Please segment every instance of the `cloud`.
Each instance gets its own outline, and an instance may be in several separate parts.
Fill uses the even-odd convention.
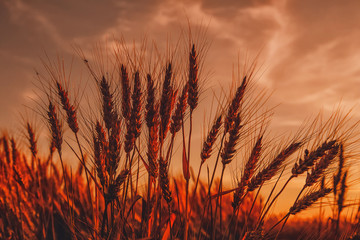
[[[352,107],[359,100],[360,92],[355,86],[359,84],[360,67],[354,63],[359,61],[360,50],[357,43],[360,36],[360,17],[356,12],[360,3],[356,1],[348,1],[340,3],[335,1],[299,1],[289,0],[280,8],[282,20],[277,36],[271,46],[273,49],[268,57],[269,67],[264,77],[268,83],[275,91],[273,101],[281,102],[279,122],[286,119],[295,119],[303,115],[316,114],[321,108],[330,111],[341,101],[347,107]]]
[[[264,1],[256,0],[246,1],[228,0],[224,1],[206,0],[191,1],[187,0],[125,1],[91,1],[85,0],[41,1],[8,0],[0,2],[0,27],[7,33],[0,39],[0,62],[2,66],[0,82],[4,85],[12,81],[2,93],[6,96],[24,96],[17,91],[27,92],[32,80],[31,76],[33,67],[39,65],[38,56],[42,56],[44,49],[51,57],[59,53],[69,59],[74,52],[70,44],[77,43],[87,50],[98,40],[109,40],[122,35],[130,44],[134,40],[140,42],[144,35],[148,36],[150,44],[153,39],[160,49],[165,51],[169,40],[174,47],[179,37],[187,40],[188,19],[195,33],[200,26],[209,26],[202,37],[212,43],[207,53],[204,71],[211,81],[207,86],[221,84],[226,90],[232,79],[233,66],[237,64],[238,54],[241,62],[250,62],[260,52],[260,65],[264,64],[260,72],[259,84],[269,87],[274,93],[270,103],[275,105],[281,103],[279,114],[284,121],[295,123],[299,117],[298,107],[310,111],[316,111],[324,106],[334,106],[341,98],[346,105],[358,101],[360,92],[355,86],[359,84],[360,67],[356,64],[360,59],[360,53],[357,40],[360,36],[360,17],[357,13],[360,2],[352,0],[340,3],[336,1],[304,1],[286,0],[278,1],[270,0]]]
[[[237,17],[242,11],[242,10],[250,8],[258,8],[264,6],[269,5],[273,2],[270,0],[261,1],[257,0],[242,1],[234,0],[226,0],[222,1],[210,0],[200,0],[202,7],[205,11],[211,12],[211,16],[212,15],[216,17],[222,17],[227,19]]]

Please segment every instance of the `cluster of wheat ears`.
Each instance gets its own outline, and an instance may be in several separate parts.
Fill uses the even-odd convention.
[[[62,66],[45,65],[48,73],[46,99],[42,104],[42,112],[50,133],[50,152],[47,157],[38,153],[37,136],[33,125],[29,122],[24,125],[30,151],[20,151],[14,138],[4,134],[1,139],[0,158],[0,239],[263,239],[286,238],[293,228],[298,229],[290,220],[307,209],[322,204],[320,212],[301,232],[310,239],[354,239],[359,236],[359,211],[353,210],[354,215],[341,217],[343,210],[351,205],[346,202],[346,196],[350,165],[354,158],[354,134],[357,124],[347,125],[347,116],[343,117],[337,112],[326,121],[315,120],[291,137],[278,141],[267,139],[269,113],[265,111],[259,114],[261,99],[249,97],[248,93],[254,79],[254,68],[250,67],[236,84],[235,91],[231,92],[225,101],[219,101],[219,107],[203,141],[200,156],[196,157],[191,153],[194,113],[197,109],[203,81],[200,76],[200,55],[192,42],[188,47],[185,71],[175,74],[176,60],[167,60],[147,72],[145,65],[150,64],[132,59],[128,53],[115,50],[114,74],[96,69],[103,62],[98,59],[95,63],[80,54],[98,90],[98,119],[91,119],[79,114],[79,106],[70,94]],[[305,181],[287,213],[278,215],[273,214],[275,204],[290,182],[297,178]],[[237,161],[237,178],[235,187],[223,185],[224,174],[233,163]],[[64,163],[64,148],[72,151],[73,157],[79,164],[76,172]],[[182,168],[181,176],[175,177],[170,175],[170,164]],[[324,208],[330,208],[333,213],[327,222],[322,216]],[[72,135],[72,141],[65,141],[63,132],[66,127]],[[271,189],[266,195],[260,193],[263,188]],[[199,166],[197,174],[193,172],[194,166]],[[284,226],[290,217],[288,228]]]

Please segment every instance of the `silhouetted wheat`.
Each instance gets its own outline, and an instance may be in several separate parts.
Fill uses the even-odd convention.
[[[308,126],[302,128],[295,136],[281,140],[270,135],[267,110],[261,111],[259,104],[263,96],[256,96],[253,65],[244,69],[228,99],[219,99],[217,111],[202,142],[200,154],[196,157],[193,151],[199,131],[197,107],[202,104],[201,91],[205,84],[202,73],[203,47],[190,41],[184,62],[176,61],[180,51],[176,51],[168,60],[158,57],[155,62],[147,62],[147,50],[129,52],[125,45],[123,52],[117,49],[115,62],[109,56],[108,66],[104,63],[107,53],[99,51],[94,58],[87,58],[79,51],[96,85],[98,99],[92,96],[84,99],[96,99],[88,111],[82,109],[81,99],[70,95],[66,79],[58,79],[51,65],[44,66],[50,77],[45,77],[42,86],[51,85],[47,90],[43,90],[47,100],[39,104],[47,124],[51,139],[46,143],[47,153],[43,155],[42,137],[29,121],[25,121],[27,151],[22,151],[21,146],[12,135],[2,134],[0,144],[0,239],[261,239],[281,237],[287,239],[292,230],[297,233],[304,232],[294,221],[309,225],[305,220],[301,220],[304,211],[320,203],[320,215],[311,218],[320,228],[308,227],[309,238],[330,239],[355,239],[360,233],[360,213],[353,218],[346,216],[344,209],[353,207],[347,194],[353,183],[352,167],[357,153],[351,154],[357,146],[356,124],[349,127],[345,124],[347,116],[343,118],[337,112],[324,124],[315,125],[318,119]],[[273,211],[278,199],[287,195],[289,181],[307,173],[306,179],[295,200],[285,215],[281,218]],[[233,187],[226,184],[227,176],[234,167],[239,177]],[[329,226],[322,224],[323,210],[330,208],[334,212]],[[333,202],[327,197],[332,190],[335,196]],[[66,133],[63,123],[67,123],[71,136]],[[74,159],[80,163],[75,169]],[[291,215],[292,220],[284,227]],[[221,172],[217,168],[218,164],[222,166]],[[331,179],[333,188],[328,188]],[[279,233],[273,237],[274,229]]]

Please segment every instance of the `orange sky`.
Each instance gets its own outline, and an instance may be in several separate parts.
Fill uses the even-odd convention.
[[[199,25],[209,25],[205,37],[211,43],[206,58],[205,71],[208,75],[206,87],[210,86],[217,90],[220,84],[226,88],[230,85],[233,66],[237,61],[237,57],[252,59],[260,52],[259,62],[261,66],[257,79],[260,88],[264,88],[273,93],[269,101],[269,106],[280,105],[276,108],[272,126],[275,130],[286,131],[295,129],[306,117],[313,116],[321,109],[328,113],[341,101],[343,106],[348,107],[357,106],[360,96],[360,49],[358,45],[360,41],[360,1],[354,0],[349,1],[321,0],[316,1],[256,0],[225,0],[221,1],[211,0],[206,1],[186,0],[150,1],[145,0],[111,1],[79,0],[46,1],[4,0],[0,2],[0,85],[0,128],[4,129],[18,127],[18,113],[33,95],[34,68],[41,68],[40,58],[44,56],[44,50],[51,57],[59,54],[69,61],[74,54],[72,44],[77,44],[88,50],[95,42],[110,40],[115,36],[123,36],[129,41],[142,39],[144,35],[155,41],[160,48],[165,48],[169,38],[177,40],[181,29],[187,30],[187,17],[194,28]],[[357,119],[360,115],[356,107],[353,116]]]
[[[154,40],[160,47],[165,45],[169,36],[176,40],[180,30],[187,28],[187,17],[194,26],[201,24],[209,26],[205,37],[212,42],[206,60],[206,65],[211,74],[209,80],[216,86],[220,82],[226,86],[231,80],[232,65],[237,62],[238,52],[241,58],[246,55],[251,59],[260,51],[261,74],[260,83],[268,88],[270,92],[274,91],[271,101],[274,105],[281,104],[276,111],[276,123],[283,127],[299,124],[307,113],[316,113],[320,109],[330,110],[341,100],[344,105],[352,106],[357,104],[360,94],[360,88],[356,87],[359,81],[360,66],[358,66],[360,29],[359,1],[318,1],[261,1],[257,0],[247,1],[230,0],[220,1],[181,1],[177,0],[161,1],[100,1],[39,1],[5,0],[0,2],[0,28],[2,33],[0,40],[0,80],[1,84],[0,95],[0,127],[12,126],[16,114],[13,109],[17,109],[25,102],[34,88],[31,83],[34,78],[34,68],[41,66],[39,58],[44,56],[44,50],[52,57],[58,53],[67,58],[74,55],[72,44],[76,43],[86,48],[100,40],[104,40],[123,34],[128,41],[139,40],[145,35]]]

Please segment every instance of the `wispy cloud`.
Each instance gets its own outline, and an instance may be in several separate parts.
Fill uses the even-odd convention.
[[[208,25],[205,37],[212,43],[207,55],[206,65],[211,77],[211,85],[222,84],[228,87],[232,79],[232,70],[239,54],[241,61],[254,58],[260,52],[260,62],[263,66],[259,83],[274,92],[270,103],[274,105],[281,103],[277,110],[279,122],[297,122],[301,114],[317,112],[321,108],[329,109],[341,100],[343,104],[350,105],[354,104],[360,99],[360,89],[356,87],[359,83],[360,67],[356,63],[360,61],[360,49],[357,42],[360,37],[360,16],[357,12],[360,6],[360,2],[353,0],[340,3],[333,0],[307,1],[283,0],[279,1],[271,0],[266,1],[254,0],[248,1],[228,0],[224,1],[206,0],[191,1],[187,0],[178,1],[174,0],[152,1],[141,0],[131,1],[88,1],[84,0],[42,1],[7,0],[0,3],[0,27],[6,31],[0,41],[0,61],[2,68],[0,75],[0,83],[5,86],[0,91],[0,95],[5,99],[11,99],[15,102],[19,102],[18,97],[27,92],[30,87],[32,69],[39,64],[38,57],[42,55],[44,50],[50,55],[58,53],[68,56],[73,54],[72,44],[76,43],[87,49],[98,41],[108,41],[121,34],[130,42],[134,39],[140,40],[144,35],[157,43],[160,48],[166,48],[169,39],[177,40],[181,30],[186,38],[188,20],[193,26]],[[6,125],[8,117],[1,117],[1,124]],[[0,110],[5,110],[2,103]]]

